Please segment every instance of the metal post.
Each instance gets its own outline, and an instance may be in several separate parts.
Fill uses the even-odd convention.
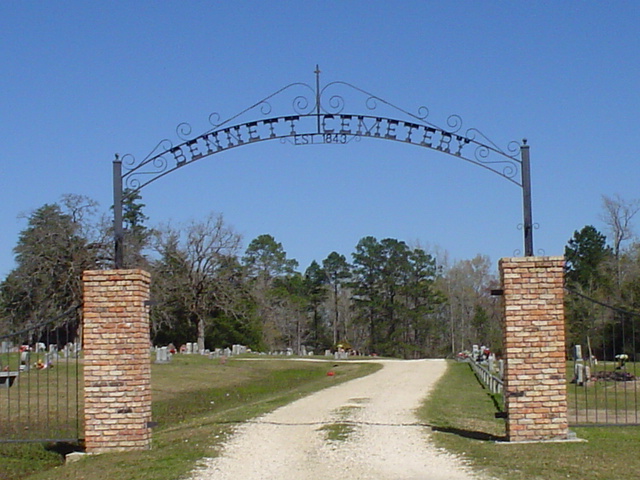
[[[524,242],[524,256],[534,256],[533,250],[533,232],[532,209],[531,189],[530,166],[530,154],[526,139],[523,139],[523,143],[521,146],[521,167],[523,198],[523,220]]]
[[[114,269],[120,269],[124,268],[123,221],[123,196],[122,173],[122,161],[116,153],[113,163],[113,175],[114,215]]]
[[[319,134],[321,133],[320,122],[320,115],[321,111],[320,100],[320,74],[319,65],[316,65],[315,76],[316,74],[316,105],[317,127],[317,133]]]

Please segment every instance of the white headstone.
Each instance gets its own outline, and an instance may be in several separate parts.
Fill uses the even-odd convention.
[[[577,360],[582,360],[583,358],[581,345],[575,345],[573,350],[574,360],[579,361]]]
[[[20,371],[30,370],[30,358],[31,356],[29,351],[22,351],[20,355]]]
[[[156,351],[156,359],[155,363],[161,364],[168,363],[169,363],[170,359],[170,355],[169,354],[167,346],[159,348]]]

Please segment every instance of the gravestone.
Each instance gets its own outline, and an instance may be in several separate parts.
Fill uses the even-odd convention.
[[[63,348],[63,353],[66,359],[67,358],[77,357],[77,353],[75,344],[72,342],[68,342]]]
[[[575,345],[573,348],[573,355],[575,363],[574,368],[574,377],[572,382],[579,386],[584,386],[586,380],[585,376],[585,372],[581,345]]]
[[[50,344],[48,354],[50,358],[50,362],[52,363],[57,362],[59,361],[60,357],[57,344]]]
[[[576,363],[575,367],[576,383],[580,386],[584,385],[584,367],[585,366],[580,363]]]
[[[161,347],[156,350],[156,358],[155,363],[158,364],[165,364],[170,362],[170,357],[169,352],[167,347],[165,346],[166,347]]]
[[[235,355],[240,355],[245,354],[247,350],[246,346],[240,345],[233,345],[232,348],[232,354]]]
[[[31,356],[30,352],[27,350],[22,352],[21,351],[20,358],[20,368],[19,366],[20,371],[28,371],[30,368],[30,360]]]
[[[495,371],[495,356],[494,354],[490,354],[487,360],[488,368],[488,370],[493,374]]]
[[[7,341],[2,341],[0,345],[0,354],[6,354],[10,353],[11,347],[11,343]]]
[[[42,364],[38,363],[38,368],[50,368],[53,366],[54,354],[50,353],[45,353],[44,358]]]
[[[344,360],[348,359],[348,352],[345,351],[341,349],[337,351],[336,351],[334,355],[334,359],[337,360]]]
[[[81,349],[81,345],[82,344],[78,343],[69,342],[63,349],[66,358],[78,358]]]
[[[581,345],[575,345],[573,349],[573,356],[575,361],[578,361],[583,359],[582,350]]]

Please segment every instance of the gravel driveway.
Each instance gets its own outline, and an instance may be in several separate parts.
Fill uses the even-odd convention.
[[[193,480],[309,480],[313,479],[390,480],[466,480],[477,479],[457,458],[435,448],[429,441],[430,428],[418,424],[414,412],[434,384],[447,368],[443,360],[426,360],[406,361],[382,360],[383,368],[376,373],[320,391],[240,426],[226,444],[219,457],[206,460],[204,465],[193,473]]]

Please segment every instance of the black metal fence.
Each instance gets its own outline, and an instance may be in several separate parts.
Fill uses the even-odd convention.
[[[567,377],[571,382],[568,387],[569,422],[575,426],[614,425],[640,425],[640,412],[638,407],[640,398],[640,351],[640,314],[604,303],[572,290],[568,289],[566,298],[571,304],[572,315],[579,317],[570,320],[571,336],[574,340],[570,347]]]
[[[76,442],[80,439],[82,410],[81,379],[81,350],[78,337],[79,315],[80,306],[75,306],[57,317],[21,331],[0,335],[0,443],[15,442]]]

